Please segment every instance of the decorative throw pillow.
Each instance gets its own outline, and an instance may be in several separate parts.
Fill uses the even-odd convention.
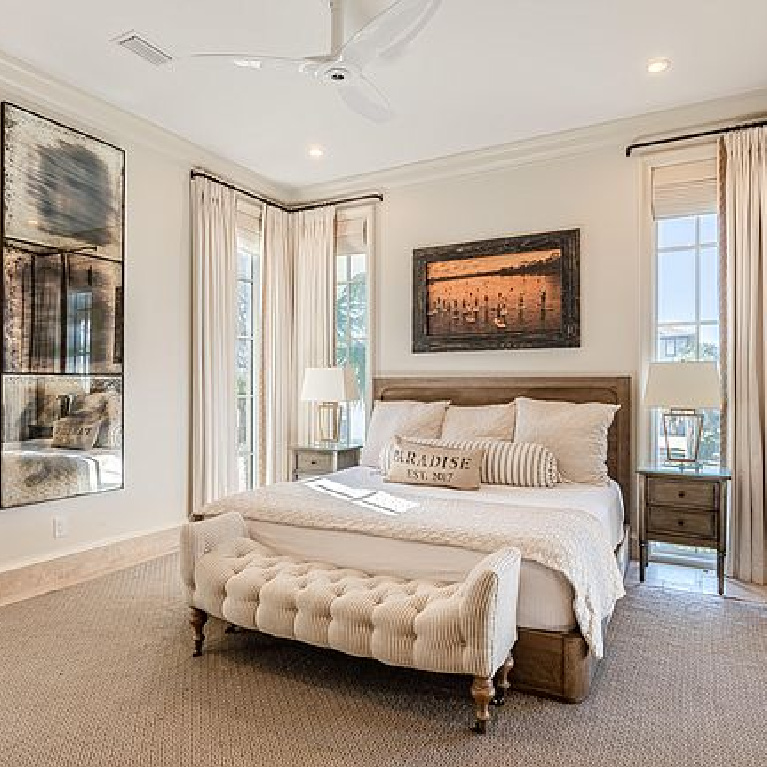
[[[414,440],[419,444],[434,446],[441,446],[466,450],[483,449],[484,453],[481,468],[481,483],[486,484],[498,484],[525,487],[552,487],[557,483],[559,474],[556,460],[553,453],[544,446],[536,444],[511,442],[507,440],[419,440]],[[393,441],[381,452],[381,468],[384,473],[388,472],[394,445]]]
[[[360,461],[363,466],[378,467],[380,451],[395,436],[429,438],[439,438],[448,401],[441,401],[428,403],[402,400],[404,401],[377,401],[373,410],[365,444],[362,450]]]
[[[93,448],[99,433],[101,425],[101,419],[91,413],[81,412],[80,414],[59,419],[54,422],[52,446],[56,447],[83,450],[89,450]]]
[[[480,488],[480,474],[484,449],[471,449],[471,450],[412,442],[396,436],[392,442],[392,446],[386,480],[392,482],[427,485],[465,490],[475,490]]]
[[[607,459],[608,431],[620,406],[600,403],[577,403],[536,400],[520,397],[515,400],[517,404],[515,442],[533,442],[544,445],[552,451],[556,457],[561,477],[564,481],[601,485],[608,484]]]
[[[440,439],[459,440],[492,439],[507,440],[513,440],[515,428],[515,407],[512,403],[483,406],[461,406],[449,405],[446,412]]]

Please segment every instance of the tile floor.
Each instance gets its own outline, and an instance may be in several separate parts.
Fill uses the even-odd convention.
[[[715,569],[707,569],[661,563],[650,562],[646,572],[645,584],[650,586],[713,595],[717,595],[717,575]],[[728,597],[767,604],[767,586],[760,586],[752,584],[747,584],[728,578],[725,582],[725,595]],[[631,562],[626,578],[626,584],[637,584],[639,580],[639,571],[638,562]]]

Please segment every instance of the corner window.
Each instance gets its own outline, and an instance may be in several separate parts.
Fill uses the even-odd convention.
[[[336,224],[336,292],[335,323],[336,365],[349,365],[355,373],[361,397],[360,401],[344,405],[342,410],[341,439],[351,443],[360,443],[364,441],[371,391],[370,296],[372,250],[371,246],[372,208],[339,211]]]
[[[236,435],[238,486],[241,491],[253,488],[258,475],[256,442],[258,411],[256,379],[258,368],[259,341],[260,295],[260,257],[261,227],[260,208],[238,199],[236,222],[237,293],[236,350]]]

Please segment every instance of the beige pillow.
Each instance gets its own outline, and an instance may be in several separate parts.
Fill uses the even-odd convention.
[[[513,402],[505,404],[482,406],[461,406],[449,405],[446,412],[441,435],[441,439],[457,440],[490,439],[513,440],[515,428],[515,407]]]
[[[363,466],[378,467],[380,453],[383,447],[397,435],[405,437],[439,438],[448,401],[442,401],[427,403],[403,400],[404,401],[377,401],[374,407],[360,461]]]
[[[515,442],[537,443],[549,448],[556,458],[561,478],[565,481],[601,485],[607,484],[609,480],[607,469],[607,442],[608,430],[620,406],[600,403],[586,403],[582,404],[537,400],[519,397],[515,400],[516,406],[516,419]]]
[[[53,425],[53,438],[52,443],[53,447],[83,450],[91,450],[94,446],[101,427],[101,419],[93,416],[93,414],[81,411],[77,416],[70,416],[56,420]]]
[[[436,445],[428,445],[408,441],[396,436],[389,457],[389,466],[386,480],[392,482],[427,485],[465,490],[479,490],[484,449],[478,448],[473,449],[453,448]]]

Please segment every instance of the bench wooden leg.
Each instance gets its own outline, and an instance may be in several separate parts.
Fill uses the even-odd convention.
[[[494,689],[493,682],[491,677],[486,677],[474,676],[471,687],[471,694],[475,704],[475,722],[471,730],[481,734],[485,734],[487,730],[487,724],[490,718],[490,703],[494,695]]]
[[[495,679],[495,685],[496,691],[492,701],[493,705],[500,706],[504,705],[507,693],[511,686],[509,679],[514,664],[512,656],[510,652],[507,658],[496,674]]]
[[[189,621],[193,631],[194,645],[193,657],[198,657],[202,655],[204,639],[204,633],[203,629],[208,617],[207,612],[191,606]]]

